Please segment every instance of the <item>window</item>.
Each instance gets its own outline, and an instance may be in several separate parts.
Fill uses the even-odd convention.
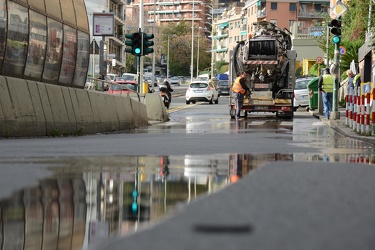
[[[83,83],[87,75],[87,66],[89,62],[89,34],[79,31],[78,32],[78,45],[77,43],[78,48],[77,55],[77,59],[75,73],[73,82],[73,86],[78,84],[79,83]]]
[[[289,11],[295,12],[296,10],[296,3],[290,3],[289,7]]]
[[[29,26],[28,12],[27,8],[13,2],[9,1],[8,4],[8,27],[6,49],[3,68],[2,71],[3,73],[13,75],[23,75],[24,71],[24,64],[26,59],[27,53],[29,33],[28,25]]]
[[[322,11],[322,7],[321,4],[316,4],[315,3],[314,8],[316,12],[321,12]]]
[[[6,34],[7,30],[7,15],[6,8],[0,8],[0,48],[0,68],[3,63],[4,57],[5,48],[6,36],[3,34]],[[5,6],[5,0],[0,0],[0,6]]]
[[[72,81],[75,68],[76,60],[77,35],[77,31],[75,29],[65,25],[63,27],[64,45],[62,53],[63,56],[61,65],[61,69],[59,79],[59,83],[70,86]]]
[[[271,10],[277,10],[277,2],[271,2]]]
[[[41,79],[44,63],[45,53],[46,49],[47,33],[46,18],[42,15],[30,10],[30,26],[29,43],[29,47],[26,64],[24,75],[32,77]]]
[[[47,46],[47,51],[44,68],[43,75],[43,79],[49,81],[56,81],[58,80],[61,63],[62,49],[62,41],[63,37],[62,24],[48,17],[47,22],[48,29]]]
[[[295,21],[296,20],[289,20],[289,28],[292,29],[290,28],[294,25]]]

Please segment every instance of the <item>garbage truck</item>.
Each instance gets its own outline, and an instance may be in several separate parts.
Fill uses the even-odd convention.
[[[238,42],[234,49],[231,64],[233,78],[232,83],[239,72],[247,72],[246,83],[250,90],[245,96],[244,103],[241,109],[241,113],[246,117],[248,113],[255,112],[268,112],[273,113],[278,117],[288,118],[291,119],[294,115],[294,110],[293,106],[296,62],[297,53],[292,48],[291,32],[285,28],[281,29],[272,23],[263,21],[253,23],[255,32],[249,36],[245,41]],[[229,103],[231,119],[235,119],[235,101],[231,94]]]

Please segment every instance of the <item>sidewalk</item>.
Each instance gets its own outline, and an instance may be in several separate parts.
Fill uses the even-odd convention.
[[[364,141],[371,144],[375,144],[375,136],[369,136],[361,135],[353,130],[353,129],[347,126],[346,125],[346,109],[344,108],[338,108],[338,110],[340,114],[340,119],[334,120],[328,120],[323,114],[319,114],[318,110],[314,110],[314,111],[310,110],[309,112],[314,116],[319,119],[325,122],[332,128],[339,133],[347,137],[349,137]]]

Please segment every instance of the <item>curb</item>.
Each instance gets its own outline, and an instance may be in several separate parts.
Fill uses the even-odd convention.
[[[310,111],[309,111],[315,118],[319,119],[324,122],[330,127],[337,132],[343,136],[352,138],[366,142],[366,143],[375,144],[375,137],[369,136],[363,136],[358,134],[349,127],[345,125],[345,121],[343,120],[329,120],[327,119],[323,116],[316,112]]]

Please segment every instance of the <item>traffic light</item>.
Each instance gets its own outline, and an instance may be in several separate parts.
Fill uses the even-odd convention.
[[[330,24],[331,28],[331,32],[334,36],[332,38],[332,42],[336,44],[339,44],[341,40],[341,20],[339,19],[333,19]]]
[[[154,37],[154,35],[152,34],[143,33],[143,51],[142,55],[147,55],[154,52],[154,49],[151,47],[155,44],[153,43],[155,42],[151,41]]]
[[[130,207],[129,205],[129,219],[134,219],[138,218],[139,205],[138,202],[138,191],[135,189],[131,192],[132,200]]]
[[[142,54],[142,32],[135,32],[137,33],[133,33],[125,34],[125,38],[128,39],[125,41],[125,45],[130,47],[125,48],[125,52],[130,53],[136,56],[141,56]]]

